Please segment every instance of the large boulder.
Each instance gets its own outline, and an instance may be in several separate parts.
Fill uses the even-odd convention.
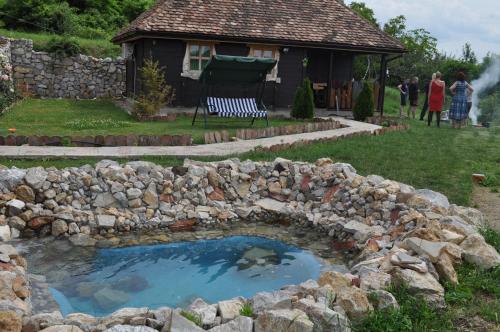
[[[406,285],[410,293],[417,295],[422,295],[425,300],[430,304],[436,307],[440,308],[445,306],[444,299],[444,287],[435,279],[431,273],[422,273],[409,269],[394,268],[392,275],[392,279],[395,284],[400,286],[402,285]]]
[[[254,330],[256,332],[312,332],[314,328],[314,324],[309,319],[307,315],[303,311],[296,309],[291,310],[283,309],[275,310],[266,311],[260,314],[255,321]]]
[[[171,321],[170,330],[165,330],[165,332],[202,332],[205,330],[186,318],[179,313],[175,311],[173,312],[172,313],[172,317]]]
[[[47,178],[48,174],[43,167],[34,167],[36,168],[31,168],[27,170],[24,180],[29,186],[35,189],[40,189]]]
[[[26,171],[20,169],[14,168],[11,169],[0,169],[0,192],[2,188],[4,188],[9,191],[13,191],[23,180],[26,174]]]
[[[427,189],[420,189],[415,191],[413,196],[409,200],[407,203],[410,207],[436,207],[442,211],[446,211],[450,208],[450,204],[447,197],[440,193]]]
[[[292,309],[292,299],[289,292],[283,291],[275,291],[273,292],[260,292],[256,294],[251,298],[250,302],[252,306],[254,313],[259,313],[266,310],[279,309]]]
[[[341,273],[336,271],[328,271],[321,274],[319,280],[318,278],[318,282],[319,286],[324,286],[328,285],[332,287],[335,292],[338,288],[347,287],[351,286],[351,280]]]
[[[463,249],[464,255],[464,259],[470,263],[486,269],[494,267],[500,264],[500,256],[498,252],[491,245],[487,244],[482,236],[478,234],[472,234],[467,237],[459,246]]]
[[[227,322],[227,321],[231,320],[240,315],[240,311],[242,307],[243,307],[245,303],[245,299],[241,297],[237,297],[230,300],[222,301],[218,302],[218,306],[219,314],[221,317],[223,323]]]
[[[295,303],[294,304],[294,308],[305,312],[308,316],[310,320],[314,323],[315,331],[322,332],[320,331],[328,332],[332,331],[339,332],[350,332],[350,323],[348,318],[341,314],[333,310],[323,303],[318,303],[311,299],[304,298]]]
[[[253,332],[253,319],[249,317],[241,316],[240,316],[229,322],[215,327],[209,330],[209,332]]]
[[[22,320],[20,316],[15,312],[13,311],[0,311],[0,331],[5,332],[20,332],[22,328]]]
[[[64,220],[60,219],[56,219],[52,224],[52,235],[56,237],[67,232],[68,230],[68,226],[67,224]]]
[[[101,309],[108,310],[114,308],[127,302],[129,298],[128,294],[122,291],[116,290],[106,287],[94,293],[93,297]]]
[[[193,313],[201,318],[202,324],[205,327],[210,328],[214,326],[217,313],[217,305],[211,305],[207,303],[201,298],[198,298],[192,302],[187,309],[189,311]]]
[[[351,319],[365,317],[368,315],[369,311],[374,310],[368,299],[365,292],[358,288],[354,287],[342,287],[337,289],[336,298],[336,303],[343,308],[346,313]]]
[[[141,326],[121,325],[116,325],[108,329],[104,330],[104,332],[158,332],[157,330],[147,326]]]

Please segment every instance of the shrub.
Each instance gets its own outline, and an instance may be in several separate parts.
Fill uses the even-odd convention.
[[[2,114],[15,100],[17,98],[12,77],[12,68],[6,56],[2,54],[0,57],[0,114]]]
[[[363,88],[358,97],[355,105],[353,111],[353,116],[355,120],[360,121],[364,121],[368,117],[373,116],[374,105],[373,94],[371,87],[369,83],[365,81],[363,84]]]
[[[162,106],[171,104],[175,97],[175,91],[171,86],[166,84],[164,73],[158,62],[151,59],[147,59],[144,66],[140,71],[141,80],[143,87],[141,94],[136,99],[134,107],[134,113],[136,116],[145,115],[154,115],[158,113]]]
[[[241,316],[252,317],[253,317],[254,314],[252,306],[248,303],[245,303],[242,308],[241,308],[239,313],[240,313]]]
[[[314,97],[310,79],[306,77],[303,81],[302,85],[298,87],[295,94],[294,101],[291,114],[293,118],[306,119],[310,119],[314,117]]]
[[[185,318],[192,322],[198,326],[202,327],[202,320],[200,316],[192,313],[188,311],[182,310],[180,314]]]
[[[65,57],[72,56],[83,52],[79,44],[74,38],[58,37],[52,37],[47,44],[46,48],[47,52],[55,54],[56,56]]]

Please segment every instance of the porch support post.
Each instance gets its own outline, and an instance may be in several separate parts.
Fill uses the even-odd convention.
[[[387,65],[387,58],[386,54],[382,54],[381,56],[380,77],[380,82],[379,95],[377,108],[380,113],[380,117],[382,117],[384,112],[385,87],[386,87]]]
[[[333,50],[330,50],[329,59],[329,65],[328,76],[327,89],[326,94],[327,92],[326,101],[326,110],[329,110],[331,105],[331,92],[333,80],[333,59],[334,57]]]

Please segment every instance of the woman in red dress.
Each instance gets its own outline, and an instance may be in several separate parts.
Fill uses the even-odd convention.
[[[428,126],[430,126],[432,122],[433,114],[436,113],[437,127],[440,127],[441,112],[445,99],[445,82],[441,80],[441,73],[437,71],[435,79],[431,80],[429,91],[429,109],[428,122]]]

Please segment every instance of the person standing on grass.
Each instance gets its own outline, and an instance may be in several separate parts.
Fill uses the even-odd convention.
[[[440,127],[441,113],[445,100],[445,82],[441,78],[441,74],[438,70],[433,78],[429,86],[429,92],[428,101],[429,105],[428,126],[430,126],[432,122],[433,115],[435,112],[436,116],[437,127]]]
[[[399,83],[398,88],[400,92],[400,118],[403,118],[403,112],[407,102],[408,88],[407,80],[401,80],[400,85]]]
[[[436,78],[436,74],[434,72],[432,75],[431,81],[426,81],[424,84],[424,89],[425,95],[424,104],[422,110],[420,114],[420,121],[423,121],[427,112],[429,108],[429,97],[430,83]]]
[[[450,118],[452,122],[452,127],[460,129],[465,126],[468,115],[468,104],[467,93],[472,94],[474,90],[472,86],[465,80],[465,75],[462,71],[457,74],[457,81],[449,88],[453,96],[450,109]]]
[[[418,77],[413,77],[409,86],[409,97],[410,107],[408,111],[408,117],[410,117],[410,113],[412,114],[412,118],[415,119],[416,115],[416,111],[418,106],[419,90],[418,81]]]

